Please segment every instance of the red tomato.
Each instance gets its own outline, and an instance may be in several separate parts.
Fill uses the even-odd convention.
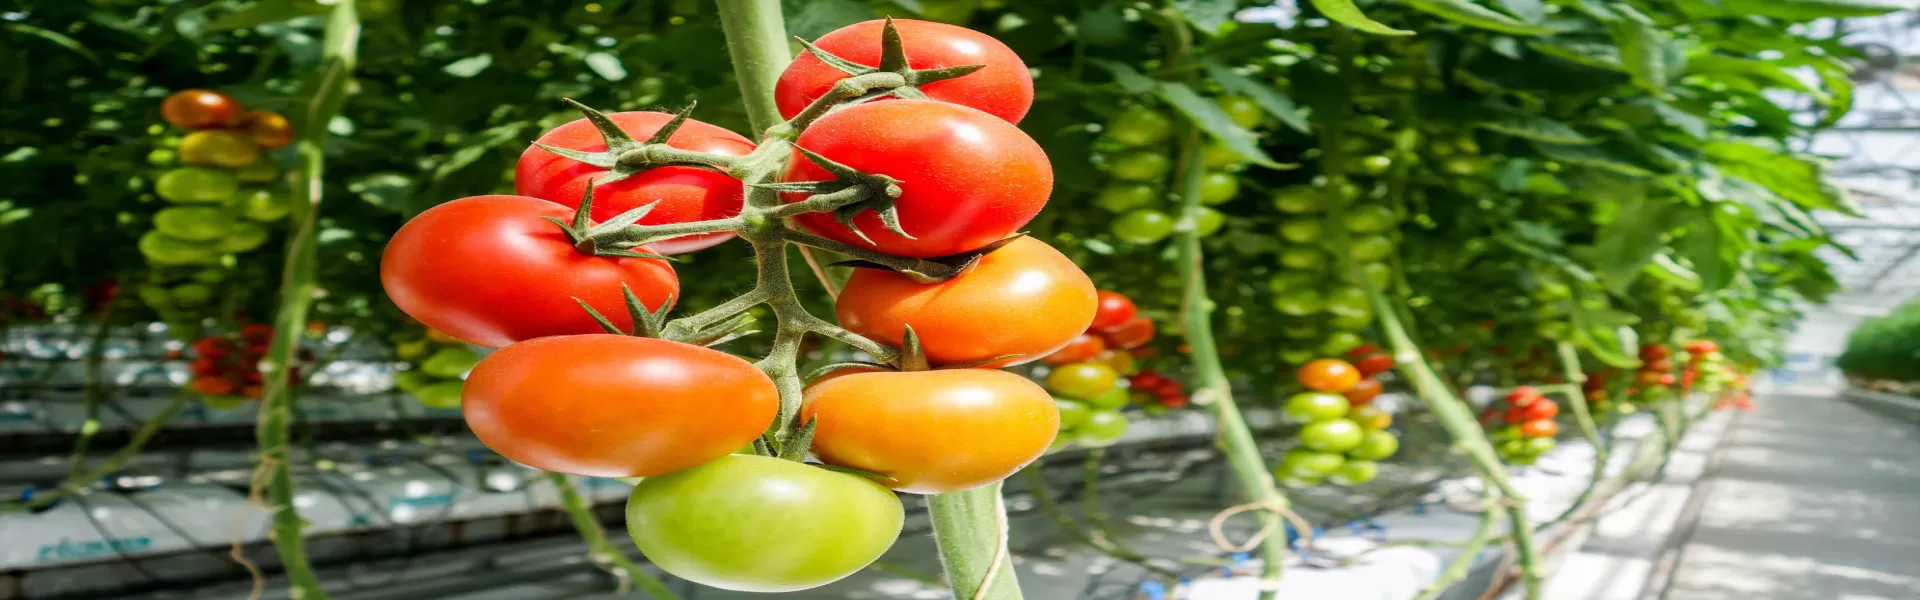
[[[645,226],[723,218],[740,213],[744,200],[743,183],[721,172],[689,166],[654,167],[616,182],[594,186],[593,220],[600,223],[640,206],[658,202],[654,209],[637,223]],[[609,170],[556,155],[533,145],[520,156],[515,173],[516,193],[577,208],[591,183],[606,176]],[[751,141],[731,131],[700,121],[686,120],[666,144],[678,149],[730,156],[745,156],[756,148]],[[539,144],[588,152],[605,152],[605,140],[589,121],[583,118],[548,131],[535,141]],[[670,114],[638,111],[610,113],[606,116],[636,140],[646,140],[674,117]],[[733,237],[725,232],[681,237],[648,244],[656,252],[672,255],[714,246]]]
[[[190,129],[220,128],[234,125],[243,109],[240,103],[229,96],[218,92],[202,89],[188,89],[171,94],[162,102],[161,111],[163,119],[175,126]]]
[[[1710,340],[1696,340],[1685,345],[1684,349],[1691,354],[1698,355],[1718,351],[1719,347],[1716,343]]]
[[[1510,424],[1546,419],[1550,420],[1559,413],[1558,405],[1554,401],[1543,398],[1539,398],[1532,402],[1524,405],[1517,405],[1508,409],[1505,414],[1505,421]]]
[[[1096,312],[1096,293],[1092,281],[1066,257],[1049,245],[1031,238],[1021,238],[985,256],[967,274],[938,284],[920,284],[892,271],[857,268],[838,298],[835,312],[840,323],[851,331],[896,347],[902,343],[906,326],[913,326],[931,362],[937,365],[965,363],[1012,355],[994,366],[1004,366],[1031,361],[1059,349],[1083,333]],[[897,101],[869,106],[905,104]]]
[[[248,111],[239,116],[239,126],[259,146],[268,149],[274,149],[286,146],[294,140],[294,133],[290,121],[279,113],[268,111]]]
[[[1670,350],[1663,345],[1651,344],[1643,346],[1640,350],[1639,355],[1643,360],[1650,361],[1658,360],[1667,358],[1670,354]]]
[[[1666,386],[1672,386],[1677,381],[1674,375],[1670,373],[1664,373],[1659,375],[1658,381],[1659,385]]]
[[[931,100],[958,104],[981,110],[1014,124],[1021,120],[1033,102],[1033,84],[1028,68],[1012,50],[991,36],[962,27],[927,21],[893,20],[894,26],[899,33],[909,69],[922,70],[972,65],[986,65],[972,74],[924,85],[919,89]],[[825,63],[809,52],[804,52],[782,71],[774,90],[777,105],[783,116],[791,119],[848,74]],[[814,46],[830,54],[858,64],[876,67],[880,61],[884,21],[876,20],[848,25],[814,40]]]
[[[1015,126],[979,111],[959,105],[923,100],[900,100],[865,104],[831,113],[808,128],[796,142],[799,146],[860,171],[890,176],[900,181],[901,194],[894,200],[901,227],[912,239],[887,231],[874,211],[864,211],[852,221],[872,242],[863,241],[829,213],[804,214],[795,219],[812,232],[838,241],[899,256],[934,257],[968,252],[1008,237],[1025,225],[1043,208],[1054,184],[1051,166],[1042,148]],[[789,182],[831,180],[831,174],[796,152],[782,179]],[[789,202],[803,200],[806,194],[790,193],[783,196]]]
[[[221,396],[233,393],[237,386],[233,381],[224,378],[205,376],[195,377],[189,384],[194,392],[204,396]]]
[[[1117,327],[1136,317],[1137,307],[1131,299],[1124,295],[1113,291],[1102,290],[1098,293],[1098,308],[1090,328],[1097,330],[1103,330]]]
[[[1672,371],[1674,367],[1673,363],[1670,359],[1662,358],[1649,361],[1643,366],[1643,370],[1661,373],[1667,373]]]
[[[1149,317],[1137,316],[1118,325],[1100,332],[1110,346],[1123,349],[1133,349],[1138,348],[1152,341],[1156,333],[1156,328],[1154,323]]]
[[[390,298],[409,315],[432,328],[469,343],[495,348],[542,336],[598,333],[603,331],[574,299],[582,299],[619,327],[629,328],[633,325],[620,286],[628,285],[647,307],[657,309],[678,293],[679,283],[670,265],[661,260],[593,256],[577,251],[562,230],[539,216],[569,219],[569,210],[557,204],[529,197],[493,195],[466,198],[438,205],[416,216],[392,236],[381,262],[381,281]]]
[[[1366,354],[1356,360],[1353,364],[1363,377],[1372,377],[1392,369],[1395,363],[1391,355],[1380,352]],[[1350,358],[1353,353],[1349,353]]]
[[[1190,404],[1190,398],[1182,393],[1174,393],[1172,394],[1163,394],[1159,395],[1160,404],[1168,408],[1181,408]]]
[[[1351,361],[1358,361],[1374,354],[1383,352],[1383,349],[1378,345],[1367,343],[1353,348],[1346,353],[1346,358]]]
[[[1543,395],[1533,387],[1523,385],[1513,389],[1505,399],[1508,404],[1514,406],[1527,406],[1539,400],[1543,399]]]
[[[1053,441],[1059,429],[1059,411],[1047,391],[1026,378],[1004,371],[981,369],[956,369],[912,372],[874,372],[845,375],[807,388],[800,419],[817,423],[812,450],[824,463],[888,475],[895,481],[880,483],[908,493],[933,494],[962,491],[1004,479],[1040,456]],[[910,396],[901,396],[901,390],[914,390]]]
[[[1351,388],[1344,393],[1351,406],[1362,406],[1371,403],[1383,390],[1383,384],[1376,379],[1364,378],[1359,381]]]
[[[1556,422],[1551,419],[1539,419],[1525,422],[1520,427],[1520,432],[1523,437],[1533,438],[1534,437],[1551,437],[1557,435],[1559,428]]]
[[[1044,357],[1043,361],[1048,364],[1061,365],[1093,360],[1106,350],[1105,342],[1098,337],[1086,334],[1081,334],[1056,351]]]
[[[1297,377],[1301,384],[1312,390],[1324,392],[1343,393],[1353,388],[1361,379],[1360,372],[1352,365],[1339,359],[1317,359],[1306,364],[1297,372]]]
[[[779,407],[778,393],[771,379],[750,363],[735,356],[689,344],[621,335],[597,334],[541,338],[518,343],[487,356],[470,372],[462,393],[462,412],[468,425],[483,443],[510,460],[544,470],[600,477],[649,477],[699,465],[741,449],[767,430]]]

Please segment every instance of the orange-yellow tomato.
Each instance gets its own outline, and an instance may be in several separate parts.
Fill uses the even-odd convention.
[[[231,97],[218,92],[202,89],[189,89],[173,93],[164,100],[161,107],[163,119],[175,126],[191,129],[220,128],[230,126],[235,123],[243,109],[240,103]]]
[[[887,475],[895,480],[880,482],[905,492],[926,494],[947,493],[969,489],[1004,479],[1039,457],[1053,441],[1058,431],[1060,415],[1053,399],[1043,388],[1027,379],[1001,370],[958,369],[910,372],[864,372],[841,375],[808,387],[800,418],[817,423],[812,451],[825,463]]]
[[[899,347],[909,324],[919,336],[929,360],[936,365],[967,363],[1011,355],[991,366],[1004,366],[1028,362],[1054,352],[1085,332],[1097,309],[1096,289],[1090,279],[1064,255],[1047,244],[1031,238],[1020,238],[981,258],[975,268],[966,274],[938,284],[920,284],[892,271],[859,268],[849,280],[835,307],[839,322],[851,331]]]
[[[240,126],[255,143],[267,149],[276,149],[290,144],[294,139],[294,133],[290,121],[283,115],[270,111],[248,111],[240,116]]]
[[[649,477],[699,465],[736,451],[760,436],[774,420],[780,402],[772,379],[741,358],[699,346],[655,339],[605,334],[541,337],[514,344],[484,358],[470,373],[462,392],[462,412],[470,428],[484,444],[508,459],[544,470],[600,477]]]
[[[1361,379],[1359,371],[1351,364],[1339,359],[1318,359],[1305,364],[1297,374],[1298,381],[1307,388],[1317,391],[1336,393],[1344,393],[1352,389]]]

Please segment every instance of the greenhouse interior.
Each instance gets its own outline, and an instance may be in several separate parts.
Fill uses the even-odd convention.
[[[0,600],[843,599],[870,600],[1854,600],[1920,597],[1920,10],[1907,0],[349,0],[19,0],[0,9],[0,178],[23,185],[0,196]]]

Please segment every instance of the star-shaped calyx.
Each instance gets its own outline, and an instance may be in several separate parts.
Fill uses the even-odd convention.
[[[891,18],[887,18],[882,31],[882,51],[879,66],[866,66],[839,57],[818,48],[806,40],[797,38],[807,51],[826,64],[851,76],[856,76],[883,72],[899,74],[904,81],[904,85],[884,90],[876,90],[854,100],[849,104],[855,104],[869,99],[890,96],[906,99],[928,99],[918,86],[968,75],[979,70],[986,65],[966,65],[920,70],[912,69],[906,56],[902,40]]]
[[[720,167],[684,159],[688,153],[676,152],[668,146],[668,141],[686,121],[694,107],[691,103],[644,141],[638,141],[601,112],[571,99],[562,99],[582,113],[601,135],[605,141],[606,151],[591,152],[534,143],[537,147],[557,155],[586,164],[607,169],[610,174],[593,182],[596,186],[610,184],[656,167],[672,165],[705,168],[725,172]]]
[[[622,288],[626,306],[634,325],[631,330],[622,330],[589,304],[577,297],[573,298],[607,334],[664,339],[710,347],[758,332],[746,329],[751,325],[752,317],[744,313],[712,327],[683,336],[667,336],[667,315],[677,298],[670,295],[657,310],[649,310],[624,282]]]
[[[897,198],[901,195],[900,180],[885,175],[865,173],[827,158],[795,144],[794,149],[836,178],[830,180],[820,181],[759,184],[754,187],[777,191],[812,194],[804,203],[812,205],[808,211],[831,211],[835,219],[862,240],[872,245],[872,240],[854,224],[854,218],[861,213],[870,210],[875,212],[887,230],[906,239],[916,239],[902,229],[896,204]]]

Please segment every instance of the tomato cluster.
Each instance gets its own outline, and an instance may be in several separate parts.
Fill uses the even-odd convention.
[[[188,365],[190,377],[187,387],[202,398],[208,405],[221,408],[233,407],[243,400],[259,400],[264,394],[264,377],[261,366],[275,332],[272,326],[251,324],[241,327],[236,335],[208,335],[195,340],[190,347],[193,355]],[[297,378],[298,366],[293,368]]]
[[[1503,460],[1511,464],[1531,465],[1542,455],[1555,447],[1559,426],[1553,418],[1559,414],[1558,404],[1530,386],[1520,386],[1511,391],[1498,406],[1490,408],[1486,417],[1504,424],[1493,432],[1490,438],[1494,441],[1496,450]]]
[[[153,228],[142,236],[137,244],[153,271],[136,293],[182,336],[197,331],[198,318],[218,293],[230,267],[225,257],[258,249],[272,237],[267,225],[285,218],[294,207],[286,185],[272,185],[280,181],[281,167],[266,151],[285,146],[294,139],[290,121],[271,111],[249,111],[230,96],[209,90],[193,89],[173,93],[163,101],[160,112],[168,123],[190,131],[182,138],[168,140],[172,148],[155,151],[150,160],[157,165],[180,164],[160,174],[153,184],[156,195],[169,204],[152,215]]]
[[[477,196],[444,203],[417,215],[393,236],[381,260],[382,285],[401,310],[453,340],[500,349],[471,365],[457,402],[469,427],[482,442],[508,459],[544,470],[601,477],[640,477],[626,509],[631,537],[651,561],[674,575],[715,587],[764,592],[806,589],[837,580],[877,559],[899,534],[905,512],[892,491],[940,495],[996,483],[1038,458],[1056,440],[1066,405],[1030,379],[990,368],[1039,360],[1096,333],[1089,359],[1111,345],[1115,356],[1058,367],[1048,384],[1065,395],[1127,399],[1113,364],[1152,337],[1152,323],[1098,294],[1086,275],[1054,247],[1017,233],[1044,205],[1052,187],[1052,170],[1038,144],[1013,125],[1031,103],[1031,75],[1007,47],[977,32],[935,23],[874,21],[830,32],[780,76],[777,96],[788,121],[760,145],[710,124],[664,113],[597,113],[547,132],[519,158],[515,195]],[[785,271],[762,263],[762,279],[734,315],[758,303],[772,304],[780,330],[773,353],[758,364],[703,346],[739,332],[723,316],[691,333],[674,328],[699,315],[667,323],[681,276],[657,255],[699,250],[738,237],[763,251],[797,242],[870,258],[846,281],[834,308],[841,329],[797,310]],[[797,330],[901,348],[893,364],[840,365],[801,387],[788,341]],[[883,69],[910,83],[893,95],[841,96],[839,81]],[[452,379],[472,363],[469,349],[445,344],[417,365],[422,376]],[[738,178],[784,158],[770,191],[749,191]],[[874,263],[966,265],[946,279]],[[1124,417],[1110,410],[1099,418],[1109,439],[1126,427]],[[798,463],[809,450],[829,467],[870,474],[871,478]],[[847,206],[786,212],[842,197],[853,198]]]
[[[1042,361],[1055,366],[1046,375],[1046,386],[1055,396],[1061,415],[1060,434],[1055,442],[1055,446],[1078,442],[1094,446],[1111,443],[1124,433],[1129,420],[1119,411],[1131,403],[1140,405],[1150,414],[1187,406],[1189,401],[1180,382],[1156,371],[1139,369],[1137,360],[1155,336],[1155,324],[1149,317],[1140,314],[1132,299],[1118,292],[1102,290],[1097,293],[1097,310],[1086,330],[1060,349],[1044,357]]]
[[[1323,358],[1308,362],[1295,374],[1298,382],[1310,390],[1288,397],[1282,412],[1289,420],[1301,425],[1299,446],[1286,452],[1274,474],[1290,487],[1304,487],[1328,481],[1341,485],[1357,485],[1369,482],[1378,475],[1378,461],[1392,456],[1399,448],[1398,437],[1386,430],[1392,423],[1392,414],[1371,404],[1379,392],[1379,381],[1370,377],[1381,371],[1366,374],[1356,365],[1343,360]],[[1386,357],[1376,347],[1374,354],[1368,354],[1370,369],[1381,365],[1375,356]],[[1391,368],[1391,357],[1386,358],[1386,368]]]
[[[465,377],[480,360],[481,356],[465,343],[432,329],[424,329],[396,339],[394,345],[397,358],[405,362],[404,369],[394,373],[395,387],[410,394],[425,407],[436,409],[458,409],[461,404],[461,391]]]
[[[1110,228],[1115,239],[1131,244],[1152,244],[1168,238],[1178,226],[1177,209],[1165,200],[1169,194],[1164,184],[1176,164],[1169,148],[1177,121],[1163,110],[1146,106],[1136,106],[1126,109],[1104,125],[1105,134],[1098,146],[1103,165],[1112,179],[1094,198],[1099,206],[1117,214]],[[1201,208],[1191,226],[1201,236],[1211,235],[1225,225],[1225,215],[1213,207],[1235,199],[1242,188],[1237,170],[1245,161],[1242,157],[1216,140],[1204,147],[1199,157],[1208,169],[1198,183]],[[1247,97],[1228,95],[1215,98],[1217,105],[1239,126],[1252,129],[1266,119],[1264,110]]]

